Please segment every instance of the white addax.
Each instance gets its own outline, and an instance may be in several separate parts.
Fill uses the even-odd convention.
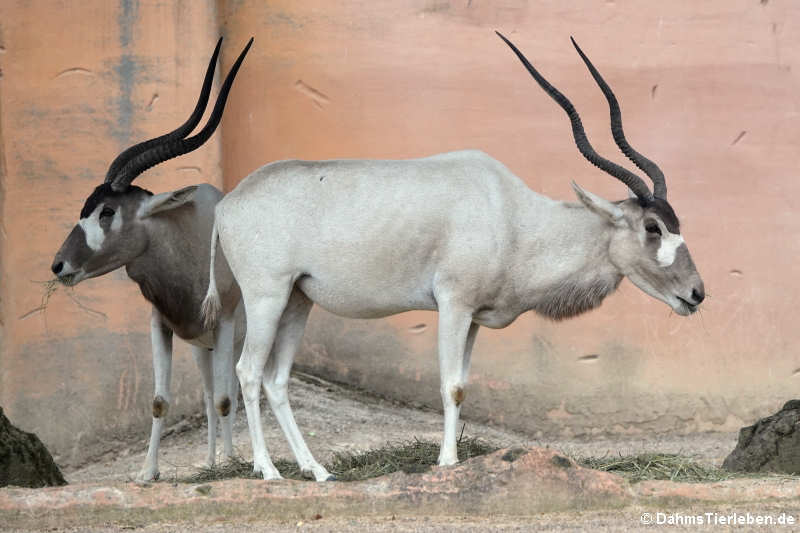
[[[538,83],[567,111],[578,148],[591,162],[626,183],[636,198],[612,203],[573,184],[579,204],[551,200],[532,191],[503,165],[480,151],[463,151],[404,161],[351,160],[274,162],[253,172],[217,205],[212,244],[217,237],[243,296],[248,325],[244,348],[236,370],[240,379],[253,448],[255,469],[266,479],[279,478],[264,443],[258,402],[262,386],[301,468],[321,481],[330,475],[311,455],[295,423],[288,402],[287,387],[291,366],[313,303],[345,317],[374,318],[416,309],[439,311],[438,348],[445,430],[438,462],[441,466],[457,463],[456,435],[473,346],[479,327],[503,328],[529,309],[555,320],[564,319],[597,307],[625,276],[647,293],[663,301],[681,315],[691,314],[704,298],[703,284],[684,243],[679,242],[679,221],[666,200],[666,187],[661,170],[625,143],[616,99],[590,62],[581,54],[609,100],[614,136],[621,148],[654,181],[654,194],[638,176],[597,155],[588,142],[573,105],[538,73],[509,42]],[[215,323],[219,302],[213,274],[203,309],[210,324]]]

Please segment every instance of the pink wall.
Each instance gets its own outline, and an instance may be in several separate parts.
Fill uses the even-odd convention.
[[[800,219],[793,213],[800,183],[795,177],[800,128],[798,79],[800,5],[789,1],[641,2],[465,2],[400,2],[231,2],[220,10],[226,32],[264,36],[255,50],[253,67],[243,79],[228,116],[244,135],[223,139],[225,178],[230,185],[265,162],[287,158],[416,157],[453,149],[480,148],[501,161],[536,190],[558,199],[573,200],[570,180],[614,200],[626,195],[619,183],[589,165],[574,148],[565,114],[537,86],[493,31],[498,28],[518,44],[545,75],[574,101],[596,149],[616,161],[626,162],[611,140],[606,102],[569,43],[572,34],[612,84],[623,106],[627,136],[635,147],[658,162],[667,175],[671,201],[710,295],[701,314],[683,319],[627,282],[598,311],[559,325],[528,314],[503,331],[480,331],[473,359],[473,379],[463,413],[535,431],[573,433],[735,429],[796,395],[800,364],[794,309],[798,285],[795,266]],[[375,322],[340,319],[315,310],[300,363],[319,373],[405,399],[439,406],[435,313],[410,313]]]
[[[207,57],[219,32],[226,36],[222,63],[226,68],[249,36],[257,38],[232,92],[221,132],[202,150],[148,172],[141,184],[158,192],[201,181],[220,182],[220,163],[228,189],[260,165],[280,158],[413,158],[453,149],[480,148],[501,161],[536,190],[558,199],[571,200],[570,180],[614,200],[626,195],[620,184],[589,165],[574,148],[565,114],[542,92],[492,30],[499,29],[516,42],[541,72],[573,100],[599,153],[624,163],[609,134],[607,105],[568,41],[573,34],[614,88],[622,104],[627,136],[636,148],[658,162],[666,174],[672,202],[709,294],[701,314],[683,319],[627,282],[598,311],[559,325],[528,314],[503,331],[480,331],[463,414],[547,434],[735,429],[795,396],[800,378],[800,332],[794,314],[800,219],[796,216],[799,116],[800,5],[790,1],[561,2],[481,1],[342,2],[233,0],[211,3],[128,1],[117,4],[34,2],[0,6],[0,155],[5,159],[2,243],[0,401],[16,424],[37,432],[65,458],[84,455],[82,439],[106,438],[147,425],[151,386],[146,304],[121,271],[78,286],[73,295],[108,318],[86,313],[59,290],[45,312],[19,318],[40,303],[41,288],[30,281],[48,279],[51,257],[110,160],[128,143],[168,130],[190,112]],[[372,322],[341,319],[315,309],[299,361],[304,368],[396,397],[438,407],[435,313],[410,313]],[[184,351],[179,354],[174,377],[182,412],[200,412],[199,380]]]
[[[0,245],[2,249],[0,379],[0,403],[13,423],[40,436],[62,464],[78,461],[131,433],[143,438],[150,423],[153,391],[149,333],[150,308],[123,270],[83,282],[72,290],[61,287],[51,296],[45,311],[32,311],[41,305],[44,289],[40,282],[54,277],[49,269],[55,252],[76,222],[85,198],[103,181],[109,163],[125,146],[170,131],[185,120],[192,110],[218,33],[214,9],[200,3],[128,2],[33,2],[0,3],[0,110],[0,144],[6,167],[0,178],[4,199]],[[205,180],[222,187],[219,134],[201,150],[153,169],[135,182],[158,193]],[[176,341],[171,415],[202,412],[202,386],[190,354],[183,343]]]

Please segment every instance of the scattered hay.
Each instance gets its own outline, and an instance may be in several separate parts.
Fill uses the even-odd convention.
[[[66,295],[80,308],[88,313],[106,320],[108,315],[100,311],[91,308],[82,303],[74,294],[74,287],[63,285],[57,277],[46,281],[31,281],[43,287],[43,293],[41,298],[40,305],[24,313],[17,318],[24,319],[39,312],[45,313],[45,325],[46,323],[46,311],[51,298],[60,288],[64,290]]]
[[[636,455],[627,455],[574,458],[577,463],[587,468],[619,474],[634,483],[647,480],[667,480],[675,482],[710,483],[744,477],[756,477],[751,474],[734,473],[702,463],[690,457],[677,454],[655,453],[643,453]],[[439,443],[415,439],[409,441],[391,442],[380,448],[356,453],[344,452],[336,453],[325,467],[340,481],[358,481],[381,476],[399,471],[410,473],[425,472],[438,462]],[[201,470],[190,476],[177,480],[186,483],[204,483],[221,479],[238,478],[257,479],[261,477],[253,474],[253,464],[237,457],[221,465]],[[478,438],[461,438],[458,443],[458,456],[460,461],[494,452],[500,448]],[[293,461],[278,459],[274,465],[285,479],[308,480]],[[519,449],[514,449],[507,453],[503,460],[514,460]],[[763,473],[758,477],[767,477]]]
[[[19,316],[19,319],[23,319],[40,311],[45,311],[51,297],[57,290],[59,286],[59,282],[58,278],[53,278],[46,281],[34,281],[32,282],[42,286],[43,292],[39,306],[26,312]]]
[[[676,454],[644,453],[642,454],[626,456],[620,455],[616,457],[606,456],[600,458],[586,457],[577,459],[578,463],[588,468],[620,474],[633,482],[648,480],[666,480],[680,482],[690,482],[694,483],[723,481],[737,476],[723,469],[703,464],[689,457]]]
[[[261,475],[256,475],[253,471],[253,463],[246,461],[239,457],[233,457],[226,462],[207,468],[201,468],[195,473],[184,478],[178,478],[177,481],[188,483],[202,483],[219,480],[235,478],[256,479],[260,479]],[[276,467],[284,478],[293,479],[304,479],[296,463],[281,459],[273,461]]]
[[[327,469],[341,481],[356,481],[380,476],[398,471],[409,473],[415,473],[424,472],[437,463],[440,449],[440,444],[432,442],[415,439],[411,441],[390,443],[381,448],[359,453],[336,453]],[[459,461],[493,452],[500,448],[474,437],[459,440],[457,447]]]
[[[424,472],[437,463],[439,451],[439,443],[415,439],[405,442],[394,442],[377,449],[354,453],[346,452],[337,452],[325,467],[340,481],[357,481],[372,478],[399,471],[410,473]],[[253,474],[253,464],[236,457],[225,463],[209,468],[205,468],[190,476],[178,481],[189,483],[203,483],[211,481],[232,478],[245,478],[256,479],[261,477]],[[475,437],[459,439],[457,448],[459,461],[493,452],[499,448]],[[293,461],[279,459],[273,463],[284,478],[299,480],[308,479]]]

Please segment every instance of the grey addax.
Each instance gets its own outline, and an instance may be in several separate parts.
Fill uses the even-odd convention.
[[[259,395],[262,384],[273,410],[283,410],[283,426],[300,466],[324,481],[329,475],[312,456],[292,420],[288,405],[287,385],[290,369],[313,302],[333,313],[346,317],[375,318],[411,310],[439,310],[438,348],[445,430],[438,462],[441,466],[457,463],[456,434],[473,344],[479,327],[503,328],[529,309],[557,321],[597,308],[626,276],[647,294],[663,301],[680,315],[692,314],[704,298],[704,286],[679,231],[678,219],[667,202],[663,177],[630,149],[627,153],[653,178],[658,195],[652,194],[641,178],[599,156],[591,147],[573,105],[533,69],[521,53],[509,43],[539,84],[567,111],[579,150],[594,164],[624,182],[637,197],[613,203],[573,184],[579,204],[556,201],[535,193],[499,162],[479,151],[462,151],[403,161],[373,160],[285,161],[268,164],[249,175],[217,205],[213,243],[217,238],[241,289],[249,325],[237,371],[241,384],[254,453],[254,469],[267,479],[280,477],[267,452],[260,421]],[[213,275],[203,309],[208,321],[214,324],[220,300]],[[624,141],[617,105],[609,100],[619,145]]]
[[[221,418],[224,454],[229,457],[233,454],[232,429],[238,395],[238,383],[234,376],[234,365],[241,350],[246,325],[239,290],[223,257],[210,264],[214,209],[223,194],[211,185],[202,184],[156,195],[131,183],[140,173],[154,165],[200,147],[213,133],[219,123],[233,80],[252,42],[248,43],[223,83],[208,122],[196,136],[186,138],[200,121],[208,101],[220,45],[220,39],[210,60],[201,93],[194,111],[187,121],[173,132],[135,145],[122,152],[110,165],[105,181],[86,200],[77,223],[55,256],[51,270],[63,284],[70,286],[124,266],[130,278],[138,284],[143,295],[152,304],[151,335],[155,386],[151,435],[145,463],[138,477],[143,480],[158,479],[158,448],[166,414],[169,408],[173,334],[189,343],[202,375],[208,427],[208,465],[214,465],[218,414]],[[221,292],[221,318],[213,328],[206,329],[201,319],[201,305],[211,270]]]

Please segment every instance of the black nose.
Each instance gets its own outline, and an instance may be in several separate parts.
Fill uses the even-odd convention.
[[[63,262],[59,261],[58,263],[54,263],[51,268],[52,272],[57,275],[62,271],[63,267]]]
[[[705,298],[704,288],[702,285],[697,288],[693,289],[692,294],[692,298],[696,306],[702,303]]]

